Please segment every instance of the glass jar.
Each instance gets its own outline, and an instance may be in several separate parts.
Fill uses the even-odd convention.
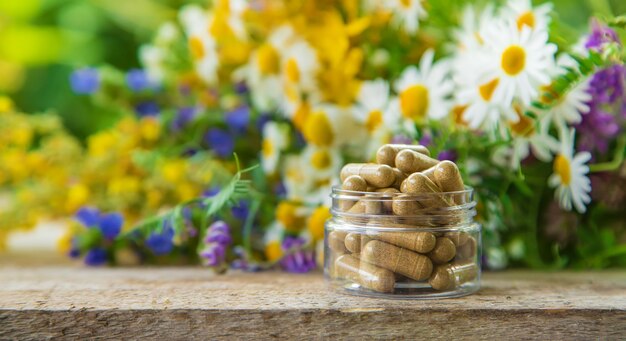
[[[476,213],[472,189],[467,187],[464,191],[410,195],[393,191],[367,192],[347,191],[335,186],[332,192],[332,217],[325,225],[325,275],[331,286],[342,292],[358,295],[398,298],[435,298],[463,296],[478,291],[480,284],[480,274],[481,226],[473,220]]]

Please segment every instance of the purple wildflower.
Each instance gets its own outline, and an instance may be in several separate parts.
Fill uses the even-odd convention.
[[[178,110],[176,116],[172,121],[170,127],[171,131],[177,132],[181,130],[190,122],[194,119],[196,112],[196,108],[192,107],[183,107]]]
[[[142,117],[151,116],[155,116],[159,115],[160,111],[160,108],[156,102],[152,101],[144,101],[142,102],[141,102],[135,106],[135,110],[138,116]]]
[[[235,91],[236,93],[241,95],[245,94],[250,90],[245,82],[239,82],[235,84]]]
[[[405,135],[396,135],[394,136],[393,136],[390,142],[390,143],[395,144],[411,144],[413,143],[413,139]]]
[[[225,120],[227,124],[231,130],[237,133],[244,133],[246,130],[250,122],[250,109],[247,105],[243,105],[231,111],[226,114]]]
[[[585,43],[585,48],[597,51],[601,51],[605,44],[608,43],[615,42],[619,43],[619,38],[616,32],[612,29],[607,26],[603,25],[596,20],[592,21],[592,32],[588,37]]]
[[[73,91],[77,94],[91,94],[95,92],[99,89],[100,85],[100,77],[97,69],[93,68],[83,68],[74,71],[70,77],[70,84]]]
[[[455,162],[457,159],[457,155],[456,151],[452,150],[445,150],[441,152],[440,152],[437,157],[438,160],[449,160]]]
[[[216,195],[220,192],[220,188],[218,187],[212,187],[208,189],[204,191],[203,190],[202,197],[206,198],[210,198],[215,196]]]
[[[75,215],[75,219],[79,222],[84,226],[90,228],[98,225],[100,218],[100,212],[97,208],[84,206],[79,209]]]
[[[203,263],[207,266],[218,266],[224,262],[225,258],[226,249],[224,245],[217,243],[211,243],[206,246],[200,253],[200,257],[205,261]]]
[[[280,181],[274,186],[273,191],[274,189],[274,194],[279,198],[283,198],[286,196],[287,192],[286,186],[285,186],[284,182]]]
[[[429,133],[424,133],[422,137],[419,141],[419,144],[424,146],[428,146],[431,145],[433,138],[433,136]]]
[[[268,113],[262,113],[258,118],[256,124],[256,126],[257,130],[262,132],[265,125],[267,123],[271,121],[271,115]]]
[[[91,266],[96,266],[104,264],[107,260],[107,253],[105,249],[98,247],[97,247],[88,251],[84,259],[85,264]]]
[[[223,158],[230,156],[233,152],[234,148],[234,140],[233,136],[229,133],[223,130],[216,128],[211,128],[205,135],[204,140],[210,148],[214,150],[217,155]]]
[[[113,240],[120,232],[123,224],[123,216],[119,213],[116,212],[114,213],[103,214],[100,218],[99,224],[99,228],[103,235],[105,239],[109,240]]]
[[[301,238],[288,236],[283,240],[282,247],[286,254],[280,261],[281,266],[288,272],[297,273],[306,273],[316,268],[315,256],[313,251],[303,250],[302,248],[306,242]]]

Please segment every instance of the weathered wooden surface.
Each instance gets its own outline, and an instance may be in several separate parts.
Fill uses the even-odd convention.
[[[170,340],[183,339],[319,339],[327,338],[338,339],[506,339],[626,339],[626,271],[566,273],[510,272],[484,274],[482,289],[476,294],[464,298],[430,301],[385,300],[356,297],[334,293],[327,290],[321,274],[293,275],[281,273],[233,274],[217,276],[202,268],[121,268],[43,267],[17,268],[6,266],[0,268],[0,339],[47,339],[61,337],[71,338],[136,339],[144,338]]]

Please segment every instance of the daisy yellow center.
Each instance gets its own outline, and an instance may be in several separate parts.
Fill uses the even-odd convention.
[[[320,150],[313,153],[311,159],[311,163],[313,167],[319,170],[325,169],[329,167],[331,163],[331,158],[329,154],[326,150]]]
[[[452,108],[452,113],[454,121],[457,125],[466,125],[466,123],[464,119],[463,120],[463,115],[468,106],[466,105],[457,105]]]
[[[274,151],[274,147],[271,141],[267,139],[264,139],[262,145],[262,152],[263,156],[267,158],[271,156],[272,155]]]
[[[499,82],[499,78],[496,78],[491,81],[480,86],[479,89],[479,93],[481,97],[484,101],[490,101],[491,98],[493,93]]]
[[[571,169],[569,160],[561,154],[556,156],[554,163],[554,172],[559,175],[562,183],[567,186],[571,183]]]
[[[400,3],[403,7],[408,8],[409,8],[411,4],[411,0],[400,0]]]
[[[257,55],[257,60],[259,69],[261,73],[266,74],[276,74],[279,70],[279,56],[276,50],[269,44],[265,44],[258,48]]]
[[[284,202],[279,203],[276,209],[276,219],[283,224],[286,230],[290,232],[296,232],[300,231],[303,227],[304,223],[303,218],[298,215],[297,212],[298,207],[294,204],[288,202]]]
[[[281,258],[283,254],[281,246],[281,243],[278,241],[272,241],[267,244],[265,248],[265,256],[267,257],[268,261],[273,261],[277,260]]]
[[[375,131],[382,123],[383,119],[383,115],[381,111],[379,110],[374,110],[369,113],[366,121],[365,124],[368,131],[371,132]]]
[[[526,58],[526,54],[525,50],[521,47],[517,45],[512,45],[505,49],[502,55],[501,64],[502,69],[510,76],[515,76],[524,69],[525,65]]]
[[[523,13],[517,18],[517,26],[518,30],[521,30],[524,25],[526,25],[531,28],[534,28],[535,24],[535,19],[534,15],[531,11],[527,11]]]
[[[192,37],[189,41],[189,47],[191,51],[193,58],[197,60],[203,58],[205,53],[204,52],[204,48],[202,43],[200,39],[196,37]]]
[[[317,112],[310,115],[306,120],[303,129],[304,138],[310,143],[316,146],[329,146],[333,144],[334,136],[332,126],[326,114],[322,112]]]
[[[290,58],[287,62],[285,68],[286,68],[285,72],[287,76],[287,79],[292,82],[298,82],[300,78],[300,74],[297,62],[294,58]]]
[[[404,117],[416,120],[421,119],[425,117],[429,106],[428,89],[422,85],[413,85],[404,90],[400,95],[400,104],[402,113]]]
[[[535,132],[534,122],[531,118],[518,112],[518,121],[510,126],[513,133],[517,136],[530,136]]]

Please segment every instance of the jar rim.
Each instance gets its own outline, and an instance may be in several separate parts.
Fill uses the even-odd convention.
[[[466,188],[461,191],[439,192],[411,194],[400,192],[375,192],[361,191],[343,190],[340,185],[333,185],[330,197],[334,199],[350,199],[346,197],[352,196],[361,198],[365,197],[369,200],[380,198],[384,200],[395,199],[409,200],[422,199],[426,199],[435,197],[450,196],[465,196],[467,195],[471,198],[473,198],[474,188],[469,186],[463,186]]]

